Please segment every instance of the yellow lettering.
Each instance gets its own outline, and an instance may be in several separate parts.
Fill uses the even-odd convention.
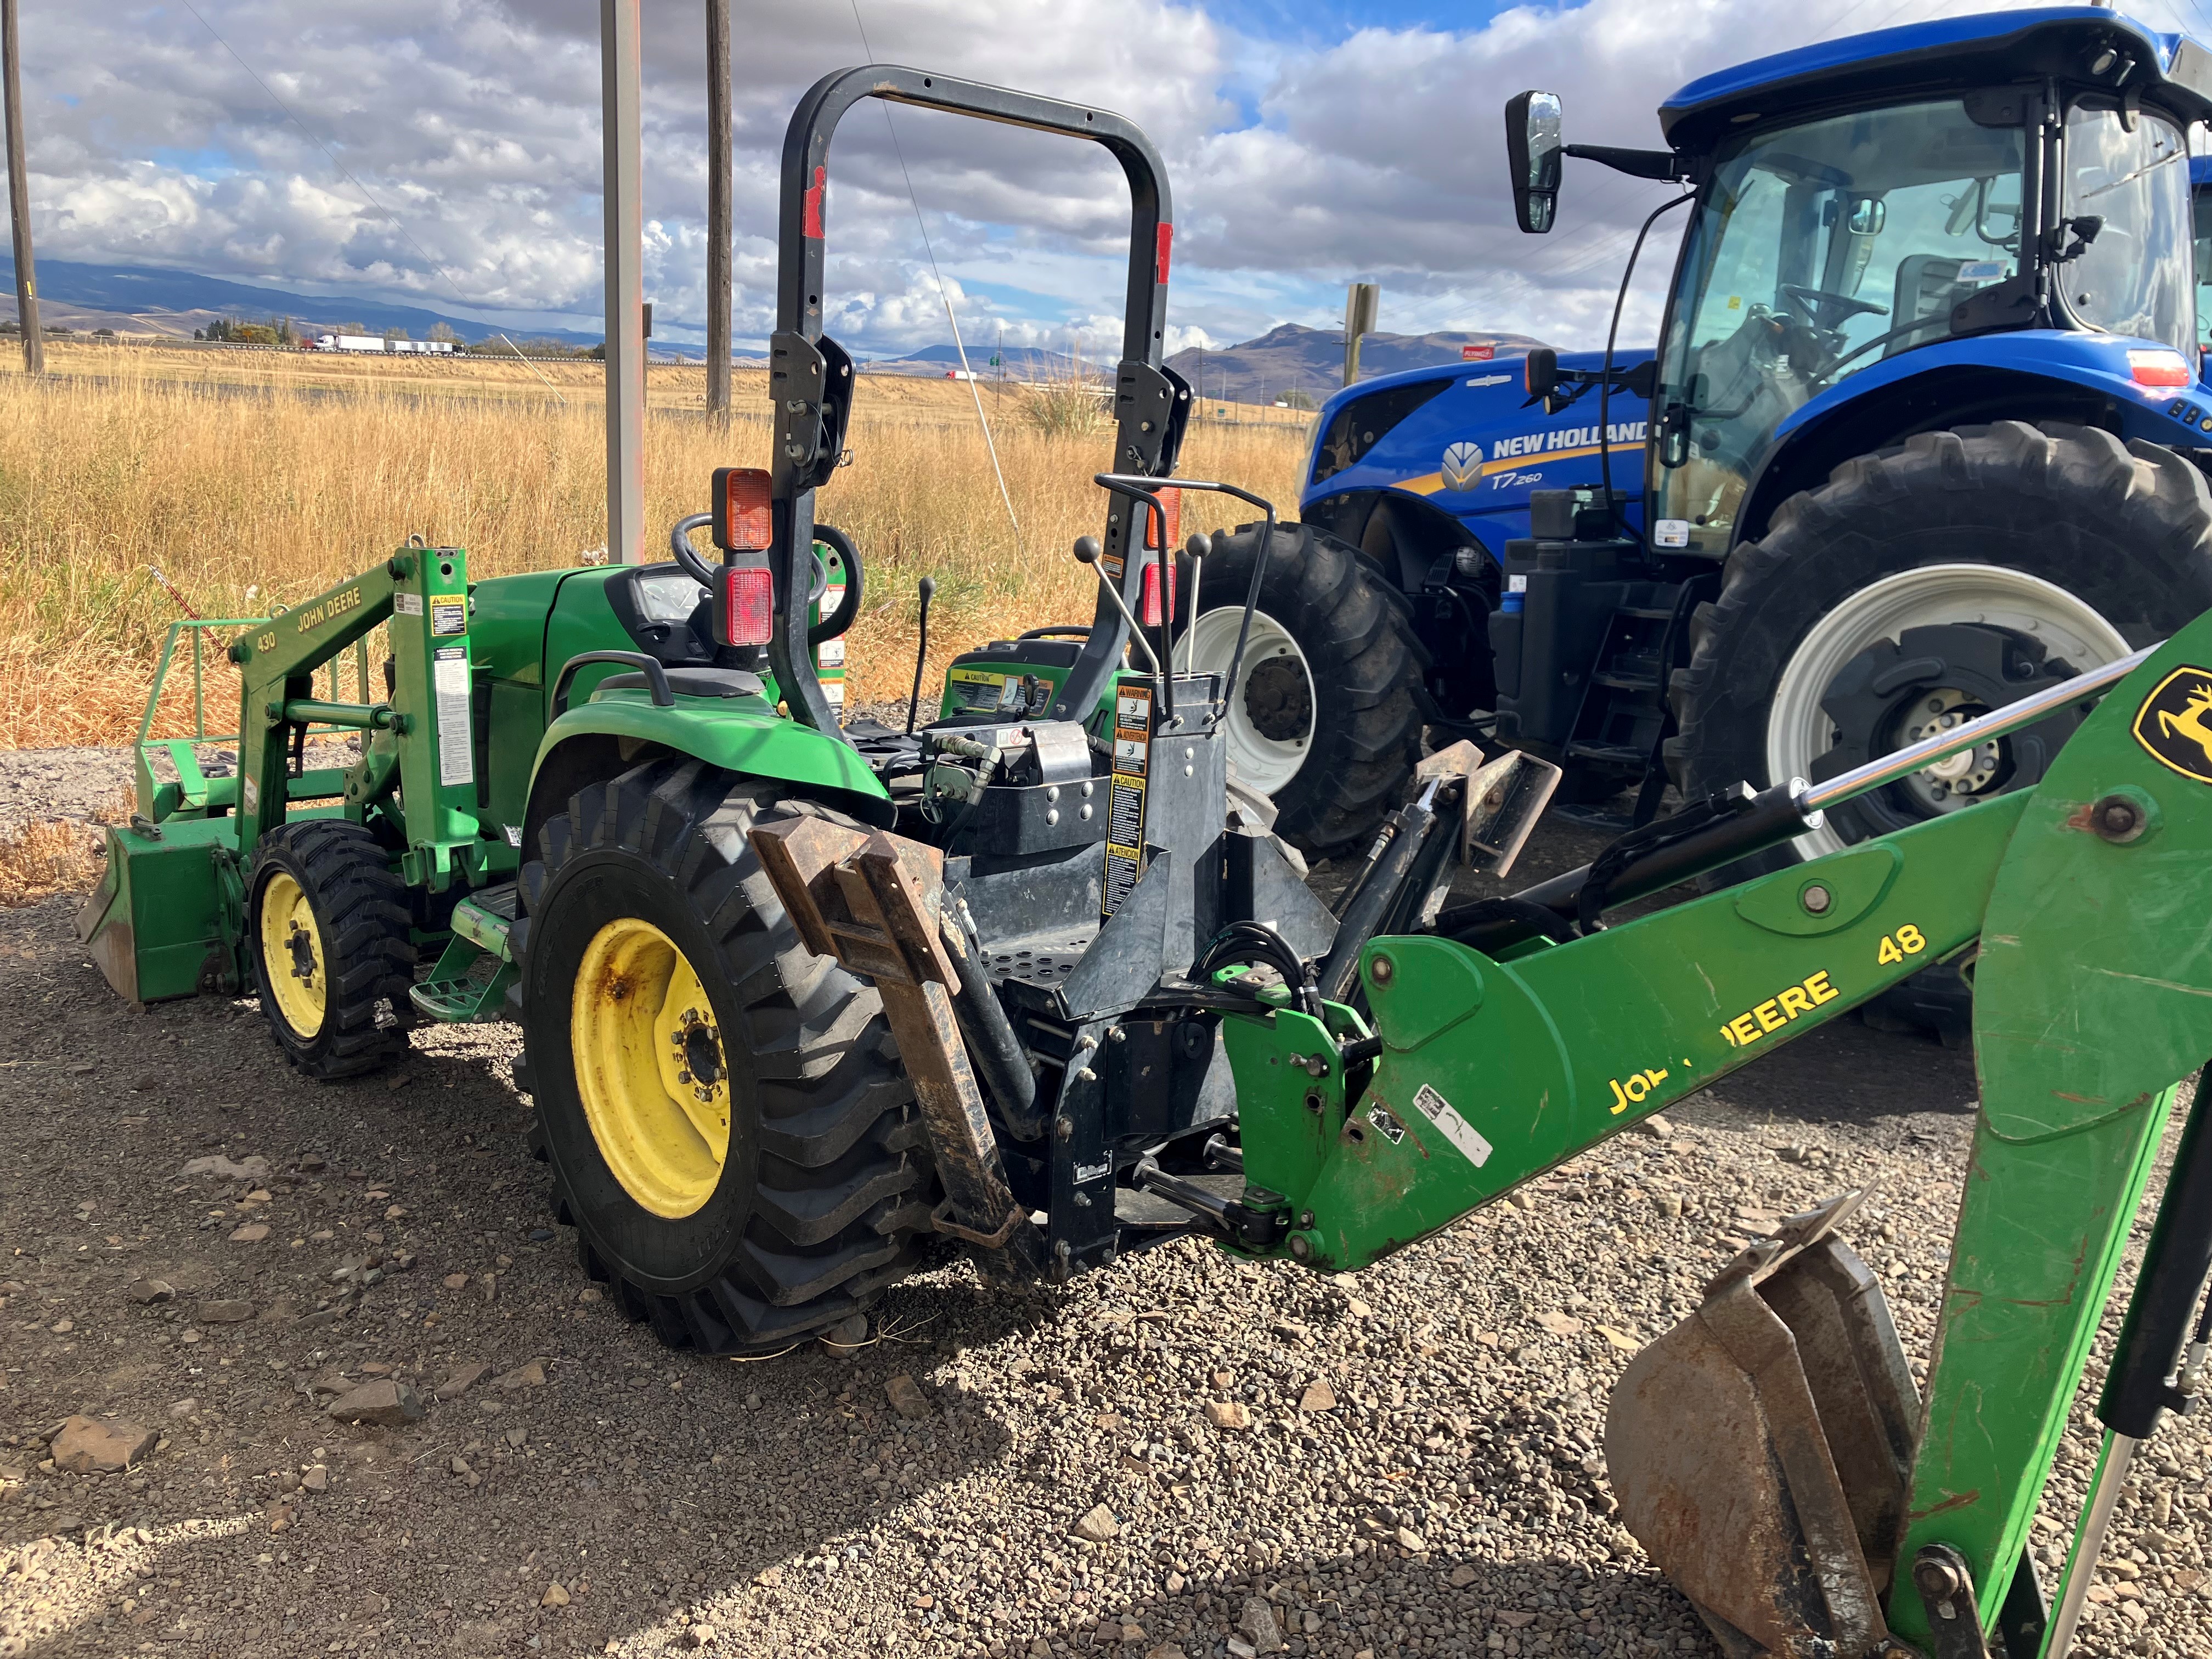
[[[1617,1115],[1624,1112],[1628,1103],[1619,1080],[1609,1079],[1609,1086],[1613,1093],[1614,1102],[1610,1109],[1613,1114]]]
[[[1762,1030],[1766,1033],[1780,1029],[1786,1023],[1778,1013],[1777,1000],[1771,999],[1758,1005],[1752,1012]]]
[[[1811,1012],[1813,1005],[1807,993],[1800,987],[1791,987],[1783,991],[1778,999],[1781,1011],[1787,1018],[1795,1020],[1799,1015]]]
[[[1655,1086],[1667,1078],[1670,1074],[1667,1069],[1657,1069],[1656,1070],[1647,1070],[1644,1074],[1649,1083]]]
[[[1650,1093],[1650,1084],[1641,1073],[1632,1075],[1624,1090],[1630,1102],[1641,1103]]]
[[[1750,1013],[1737,1016],[1729,1023],[1729,1029],[1739,1046],[1746,1046],[1757,1040],[1761,1034]]]
[[[1924,949],[1926,941],[1916,926],[1907,923],[1897,930],[1896,938],[1899,945],[1906,955],[1917,954]]]
[[[1826,970],[1820,970],[1808,977],[1803,983],[1803,988],[1816,1006],[1839,997],[1841,992],[1829,983]]]
[[[1878,965],[1887,965],[1904,960],[1904,954],[1893,937],[1886,935],[1881,938],[1878,949],[1877,958]]]

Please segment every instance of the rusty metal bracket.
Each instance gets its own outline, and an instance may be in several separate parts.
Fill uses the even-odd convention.
[[[952,1202],[947,1198],[932,1213],[931,1221],[933,1231],[951,1236],[988,1249],[1002,1249],[1027,1218],[1018,1204],[1010,1209],[1006,1220],[995,1232],[987,1234],[964,1225],[951,1218]]]
[[[1559,766],[1517,750],[1487,760],[1478,745],[1464,738],[1422,759],[1416,770],[1418,779],[1462,780],[1459,860],[1479,872],[1501,877],[1509,872],[1547,805],[1563,773]]]
[[[754,829],[749,839],[806,947],[875,983],[915,1094],[946,1200],[933,1218],[933,1226],[989,1251],[992,1270],[1000,1275],[1035,1276],[1046,1255],[1042,1236],[1016,1204],[953,1006],[960,977],[944,945],[945,900],[942,853],[900,836],[810,816],[793,815]]]
[[[1911,1575],[1929,1616],[1931,1647],[1936,1659],[1990,1659],[1990,1651],[1979,1620],[1978,1600],[1970,1570],[1964,1556],[1951,1546],[1938,1542],[1923,1546],[1916,1554]]]

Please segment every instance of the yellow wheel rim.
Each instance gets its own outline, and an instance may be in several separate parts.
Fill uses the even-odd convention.
[[[262,891],[259,927],[261,953],[277,1010],[286,1026],[301,1040],[309,1042],[319,1033],[325,1018],[327,989],[324,949],[317,922],[305,891],[292,876],[280,869],[269,878]]]
[[[703,1206],[718,1186],[728,1151],[730,1105],[724,1050],[714,1014],[698,975],[684,954],[661,931],[642,920],[622,917],[600,927],[584,954],[572,994],[571,1043],[581,1102],[594,1139],[611,1171],[635,1203],[671,1220],[690,1216]]]

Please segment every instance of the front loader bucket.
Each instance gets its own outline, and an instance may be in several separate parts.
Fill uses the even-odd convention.
[[[1854,1191],[1790,1221],[1737,1257],[1710,1285],[1700,1310],[1636,1355],[1612,1394],[1606,1429],[1605,1452],[1623,1523],[1697,1608],[1730,1659],[1838,1659],[1877,1652],[1888,1638],[1881,1606],[1901,1544],[1919,1402],[1876,1279],[1832,1229],[1863,1198]]]

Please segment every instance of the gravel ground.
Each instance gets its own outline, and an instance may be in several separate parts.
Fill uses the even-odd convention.
[[[1594,1446],[1626,1352],[1693,1306],[1705,1278],[1776,1217],[1854,1182],[1882,1183],[1855,1232],[1888,1287],[1909,1352],[1924,1352],[1975,1094],[1968,1056],[1844,1022],[1778,1051],[1675,1111],[1671,1137],[1631,1134],[1356,1279],[1243,1265],[1195,1243],[1168,1246],[1056,1293],[1007,1299],[954,1265],[896,1288],[872,1344],[844,1356],[817,1344],[750,1364],[670,1354],[586,1285],[519,1138],[528,1111],[506,1080],[516,1040],[502,1028],[436,1029],[390,1077],[323,1089],[284,1072],[251,1004],[118,1005],[70,938],[70,899],[0,915],[0,1655],[283,1655],[393,1651],[846,1656],[1230,1656],[1279,1632],[1295,1655],[1705,1655],[1705,1632],[1618,1526]],[[2081,1653],[2206,1651],[2206,1429],[2186,1421],[2164,1434],[2128,1494]],[[125,1474],[58,1473],[48,1440],[72,1413],[149,1451]],[[324,1407],[337,1389],[404,1383],[424,1414],[392,1427],[340,1425]],[[2047,1510],[2070,1525],[2094,1455],[2084,1394]],[[1586,858],[1595,838],[1559,829],[1534,850],[1528,877]]]

